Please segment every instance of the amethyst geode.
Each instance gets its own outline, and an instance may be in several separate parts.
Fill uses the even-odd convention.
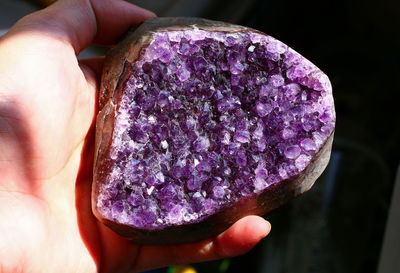
[[[156,18],[146,22],[128,35],[126,39],[109,53],[104,69],[100,97],[100,110],[97,121],[96,148],[93,194],[93,211],[99,219],[123,236],[141,243],[161,244],[191,242],[217,234],[246,214],[263,214],[310,188],[328,163],[335,122],[335,114],[331,86],[327,76],[313,64],[281,42],[265,34],[249,28],[201,19],[187,18]]]

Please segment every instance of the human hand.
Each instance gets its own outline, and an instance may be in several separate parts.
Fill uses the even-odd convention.
[[[269,233],[270,225],[260,217],[250,216],[241,219],[225,232],[216,237],[192,244],[168,246],[139,246],[120,237],[96,220],[91,211],[90,199],[92,175],[94,134],[93,127],[95,122],[98,87],[103,58],[79,61],[75,56],[92,42],[110,46],[130,27],[155,15],[150,12],[120,0],[61,0],[47,8],[22,18],[0,41],[0,251],[0,272],[124,272],[139,271],[174,264],[197,262],[238,255],[247,251]]]

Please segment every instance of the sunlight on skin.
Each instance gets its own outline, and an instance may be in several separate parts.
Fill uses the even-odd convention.
[[[174,264],[204,261],[242,254],[250,249],[269,233],[270,225],[260,217],[254,216],[245,217],[217,237],[193,244],[170,246],[138,246],[118,236],[94,218],[90,207],[93,155],[93,129],[96,111],[96,96],[103,58],[78,62],[76,55],[92,42],[111,46],[129,27],[154,16],[152,13],[120,0],[61,0],[52,6],[23,18],[0,41],[0,243],[0,272],[132,272]]]

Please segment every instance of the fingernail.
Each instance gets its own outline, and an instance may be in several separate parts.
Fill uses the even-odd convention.
[[[261,238],[267,237],[266,236],[270,233],[271,229],[271,225],[268,221],[265,220],[261,221],[260,221],[258,225],[260,225],[256,228],[261,232],[259,233],[263,235],[262,236]]]

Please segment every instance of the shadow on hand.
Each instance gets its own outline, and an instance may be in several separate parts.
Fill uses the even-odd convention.
[[[91,204],[91,191],[93,176],[94,147],[95,137],[95,124],[92,125],[85,139],[81,155],[80,166],[76,181],[75,192],[75,202],[77,213],[77,221],[81,237],[97,266],[98,271],[101,267],[102,256],[102,244],[100,231],[97,220],[92,213]]]
[[[15,192],[19,192],[36,196],[40,196],[40,188],[35,179],[35,165],[33,161],[33,145],[31,137],[29,133],[29,128],[17,104],[13,101],[7,98],[0,98],[0,171],[2,174],[2,178],[9,177],[8,181],[14,181],[9,184],[3,184],[6,191]]]

